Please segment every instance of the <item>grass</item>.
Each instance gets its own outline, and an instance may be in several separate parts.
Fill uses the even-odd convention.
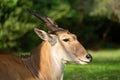
[[[95,51],[89,51],[89,53],[91,53],[93,57],[93,61],[90,64],[84,65],[67,64],[65,68],[64,76],[64,80],[120,80],[120,49],[112,50],[113,49],[109,50],[102,50],[94,52]]]

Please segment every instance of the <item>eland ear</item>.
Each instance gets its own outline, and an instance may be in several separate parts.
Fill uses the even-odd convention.
[[[34,30],[37,35],[42,39],[44,40],[48,40],[49,38],[48,32],[47,34],[45,31],[44,31],[37,28],[34,29]]]
[[[48,40],[48,41],[52,46],[56,44],[57,40],[56,42],[56,36],[54,35],[50,35],[44,31],[42,30],[37,29],[39,28],[35,28],[34,30],[37,35],[42,39],[44,40]]]

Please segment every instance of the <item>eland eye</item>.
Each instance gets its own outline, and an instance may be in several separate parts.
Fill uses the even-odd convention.
[[[68,42],[70,40],[68,39],[63,39],[64,42]]]

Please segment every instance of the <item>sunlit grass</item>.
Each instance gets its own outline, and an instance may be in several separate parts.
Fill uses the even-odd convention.
[[[85,65],[74,65],[76,64],[72,65],[74,64],[70,65],[72,64],[67,64],[65,68],[64,79],[65,80],[120,80],[120,49],[116,49],[118,50],[106,50],[94,51],[96,52],[92,51],[89,51],[89,53],[91,53],[93,57],[93,59],[92,63]]]

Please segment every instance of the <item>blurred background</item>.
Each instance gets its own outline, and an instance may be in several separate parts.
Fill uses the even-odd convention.
[[[40,40],[36,35],[33,30],[36,27],[46,30],[43,23],[39,20],[30,14],[28,13],[26,9],[29,8],[39,12],[47,15],[57,22],[60,27],[67,29],[71,32],[77,35],[80,42],[88,49],[98,50],[102,48],[119,48],[120,46],[120,4],[119,0],[1,0],[0,3],[0,48],[3,49],[9,49],[15,51],[21,51],[25,52],[29,51],[34,48],[34,47],[40,43]]]
[[[31,52],[33,48],[40,44],[42,40],[34,33],[34,28],[37,27],[46,31],[47,31],[46,27],[45,26],[42,22],[32,15],[28,13],[26,9],[28,8],[47,15],[57,22],[59,26],[65,29],[67,29],[71,32],[77,35],[78,39],[82,44],[88,51],[88,52],[92,54],[93,58],[93,60],[91,64],[87,65],[67,65],[65,69],[65,73],[64,80],[120,80],[120,75],[119,77],[120,71],[120,0],[0,0],[0,51],[12,51],[17,52],[16,55],[25,55]]]

